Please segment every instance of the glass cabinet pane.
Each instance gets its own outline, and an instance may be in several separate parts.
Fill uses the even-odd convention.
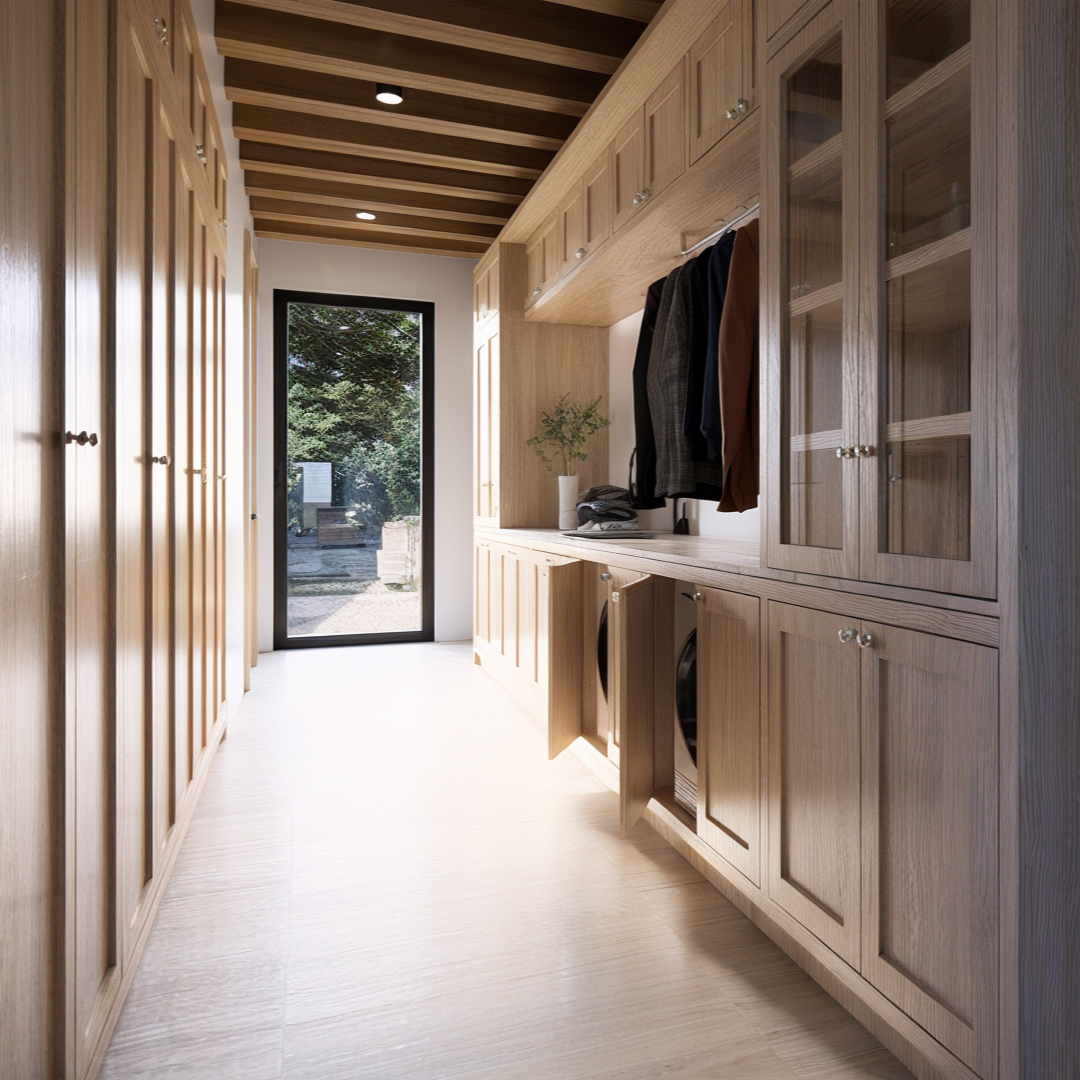
[[[843,64],[841,31],[837,29],[784,82],[785,125],[784,276],[780,293],[788,308],[783,327],[782,368],[781,543],[841,550],[844,536],[842,459],[835,453],[844,441],[844,395],[843,134]]]

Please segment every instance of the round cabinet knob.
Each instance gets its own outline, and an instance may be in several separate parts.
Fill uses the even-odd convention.
[[[872,457],[876,449],[872,446],[864,445],[860,445],[853,448],[854,457]]]
[[[863,634],[857,635],[856,640],[859,646],[863,648],[866,648],[871,646],[873,642],[873,637],[871,633],[867,633]]]
[[[606,582],[612,580],[612,574],[608,572],[602,572],[600,576],[601,580]]]
[[[737,120],[741,114],[745,112],[748,107],[748,102],[744,99],[740,98],[733,107],[726,111],[726,117],[730,120]]]
[[[152,463],[159,464],[167,467],[171,464],[171,460],[168,455],[152,456]]]
[[[852,446],[842,446],[835,449],[836,457],[841,459],[846,458],[853,458],[855,455],[855,448]]]
[[[541,294],[542,290],[542,286],[537,285],[532,292],[532,296],[537,296]]]
[[[587,249],[585,247],[581,247],[574,253],[574,257],[579,260],[583,259],[587,253]]]
[[[65,434],[65,442],[68,444],[75,443],[80,446],[89,445],[93,447],[98,445],[99,439],[96,433],[88,433],[84,430],[76,435],[68,430]]]
[[[693,598],[695,602],[701,602],[704,598],[704,594],[700,591],[694,591]]]
[[[857,631],[853,628],[844,628],[838,631],[838,636],[840,641],[845,644],[850,642],[858,637]]]
[[[638,205],[650,198],[651,192],[649,188],[644,188],[635,194],[632,201],[634,205]]]
[[[154,23],[159,43],[163,46],[167,46],[169,42],[167,23],[165,19],[159,17],[154,19]]]

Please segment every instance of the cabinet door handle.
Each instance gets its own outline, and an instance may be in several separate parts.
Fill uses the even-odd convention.
[[[692,598],[696,602],[701,602],[704,598],[704,594],[700,591],[695,591]]]
[[[204,148],[202,144],[196,144],[195,149],[196,155],[199,159],[202,165],[206,166],[208,161]]]
[[[169,40],[167,23],[164,18],[158,17],[154,19],[154,23],[159,44],[163,46],[168,46]]]
[[[171,458],[167,455],[162,455],[160,456],[152,456],[151,462],[156,464],[160,464],[167,467],[171,464]]]
[[[532,296],[536,296],[542,293],[542,285],[537,285],[532,292]]]
[[[842,446],[837,448],[835,452],[837,458],[852,458],[856,456],[855,446]]]
[[[574,253],[574,257],[579,260],[583,259],[587,253],[587,249],[585,247],[581,247]]]
[[[644,188],[635,194],[632,200],[633,205],[638,205],[650,198],[651,192],[649,188]]]
[[[859,646],[863,648],[867,648],[873,644],[873,637],[871,633],[867,633],[856,636],[856,639]]]
[[[602,572],[600,576],[601,580],[606,582],[612,580],[612,574],[608,572]]]
[[[99,439],[96,433],[88,433],[84,430],[76,435],[68,430],[65,434],[65,442],[68,444],[75,443],[80,446],[89,445],[93,447],[98,446]]]
[[[858,632],[853,628],[848,627],[848,628],[839,629],[838,634],[839,639],[842,643],[846,644],[853,640],[858,639]]]
[[[737,120],[741,114],[745,112],[748,107],[748,102],[744,99],[740,98],[733,107],[726,111],[726,117],[730,120]]]
[[[870,457],[874,455],[875,447],[867,445],[860,445],[853,448],[854,457]]]

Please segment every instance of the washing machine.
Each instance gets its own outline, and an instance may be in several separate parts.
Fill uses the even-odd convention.
[[[678,581],[675,588],[673,645],[670,660],[674,667],[674,692],[671,713],[672,736],[674,743],[674,794],[676,802],[696,820],[697,812],[697,604],[695,600],[696,587],[691,583]]]

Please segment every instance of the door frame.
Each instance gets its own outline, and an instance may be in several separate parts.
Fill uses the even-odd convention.
[[[277,289],[273,293],[274,415],[274,649],[281,649],[433,641],[435,597],[434,554],[435,462],[434,444],[435,428],[435,302]],[[286,473],[287,451],[287,336],[288,305],[294,303],[411,312],[421,315],[421,579],[421,630],[410,631],[289,637],[287,625],[287,546],[284,542],[288,519]]]

